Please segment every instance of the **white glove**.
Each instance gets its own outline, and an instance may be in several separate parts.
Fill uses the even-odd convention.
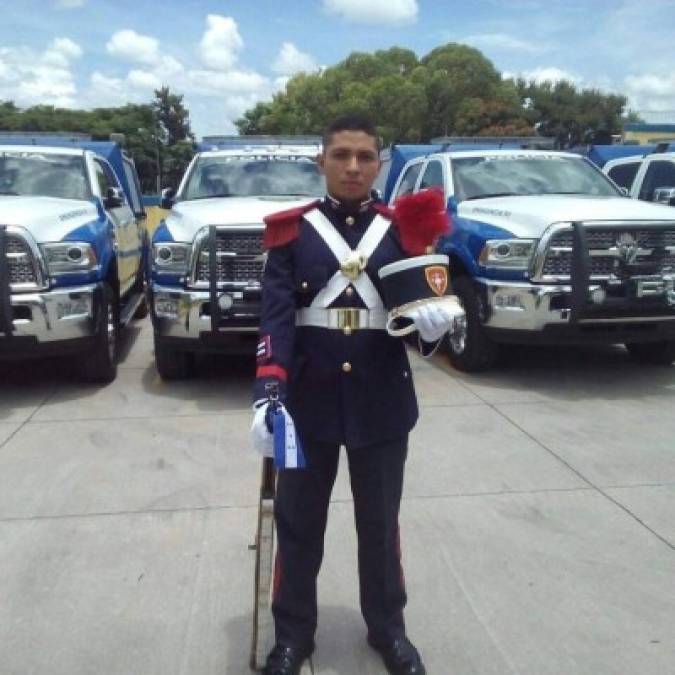
[[[446,333],[453,330],[459,320],[464,318],[464,311],[454,297],[449,296],[441,301],[436,301],[423,304],[416,308],[410,316],[413,320],[421,338],[426,342],[434,342],[438,340]]]
[[[254,449],[263,456],[268,457],[274,457],[273,434],[268,430],[265,418],[269,402],[267,399],[262,399],[255,402],[253,406],[254,411],[254,415],[251,427],[251,436]]]

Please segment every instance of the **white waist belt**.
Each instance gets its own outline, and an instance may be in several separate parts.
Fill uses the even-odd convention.
[[[364,329],[386,329],[388,312],[383,308],[370,309],[362,308],[332,308],[308,307],[296,310],[296,326],[312,326],[333,329],[349,330]]]

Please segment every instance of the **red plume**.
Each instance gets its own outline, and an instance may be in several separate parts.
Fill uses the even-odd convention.
[[[443,192],[437,189],[427,189],[414,194],[404,195],[397,199],[394,205],[395,221],[399,230],[403,249],[410,255],[424,255],[427,251],[427,247],[433,246],[440,235],[450,233],[450,222],[445,203]]]

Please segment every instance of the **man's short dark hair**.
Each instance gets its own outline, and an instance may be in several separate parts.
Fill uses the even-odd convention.
[[[382,145],[381,140],[374,125],[367,117],[359,115],[346,115],[333,120],[326,128],[322,137],[323,149],[327,148],[333,140],[333,134],[343,131],[361,131],[374,138],[378,152],[381,150]]]

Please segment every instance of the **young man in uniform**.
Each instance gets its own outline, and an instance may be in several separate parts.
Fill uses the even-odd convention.
[[[321,565],[329,501],[337,470],[340,446],[346,446],[356,519],[361,610],[367,626],[367,641],[382,657],[389,672],[398,675],[421,675],[426,672],[418,652],[406,636],[403,614],[406,597],[401,562],[398,518],[409,432],[419,417],[410,367],[402,340],[388,336],[377,271],[384,265],[407,257],[390,213],[370,191],[380,168],[379,140],[369,120],[348,116],[337,120],[327,128],[318,162],[327,183],[326,197],[303,208],[267,217],[265,243],[268,253],[263,282],[263,301],[255,399],[263,405],[266,383],[276,382],[304,449],[306,469],[279,471],[275,509],[278,539],[273,602],[276,642],[263,672],[267,675],[295,675],[312,652],[317,621],[316,579]],[[448,329],[452,321],[439,312],[421,318],[418,328],[423,339],[435,341]]]

